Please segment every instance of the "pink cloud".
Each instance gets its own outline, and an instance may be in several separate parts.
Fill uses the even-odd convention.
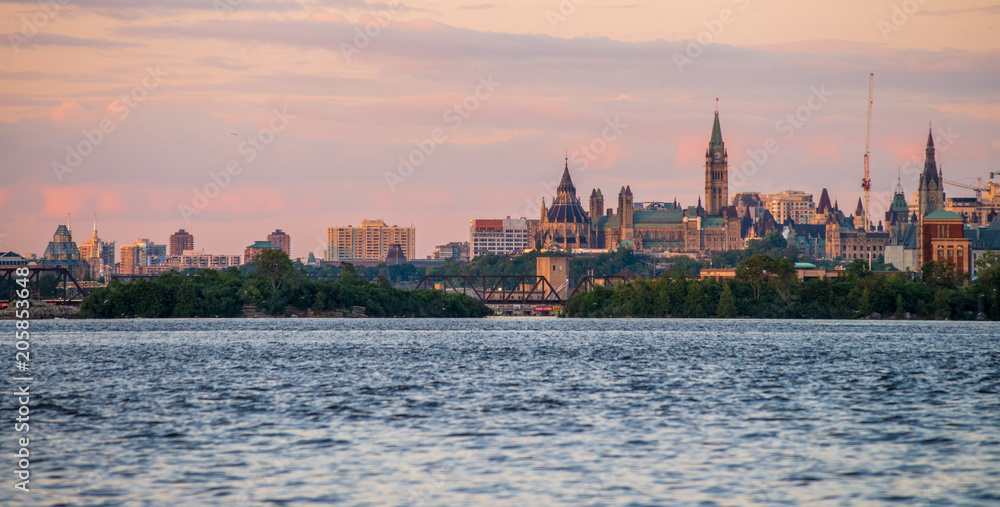
[[[81,103],[70,101],[64,101],[59,106],[48,109],[48,115],[53,119],[60,122],[73,118],[81,118],[86,116],[86,112]]]
[[[318,11],[320,12],[315,12],[309,15],[307,19],[315,21],[318,21],[330,23],[347,23],[347,19],[343,16],[339,14],[334,13],[330,13],[323,11]]]

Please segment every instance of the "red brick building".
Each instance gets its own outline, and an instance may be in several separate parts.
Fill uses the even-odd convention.
[[[959,273],[969,273],[971,269],[971,239],[964,237],[962,217],[954,212],[946,211],[934,211],[924,217],[921,223],[921,265],[927,261],[948,260],[954,262]]]

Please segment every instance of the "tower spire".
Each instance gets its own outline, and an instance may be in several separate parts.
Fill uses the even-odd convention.
[[[721,129],[718,110],[715,111],[714,121],[712,131],[710,144],[710,148],[723,148],[723,142],[721,133]]]

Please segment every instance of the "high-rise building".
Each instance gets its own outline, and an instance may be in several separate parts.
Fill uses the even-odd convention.
[[[515,219],[508,217],[504,219],[475,219],[470,221],[470,237],[469,246],[472,257],[488,254],[519,254],[526,250],[534,247],[535,230],[539,221],[525,218]]]
[[[267,240],[277,246],[288,255],[290,256],[290,236],[279,228],[267,236]]]
[[[408,259],[413,259],[415,255],[415,227],[388,226],[381,218],[377,220],[362,220],[360,227],[328,227],[328,239],[327,261],[336,261],[358,259],[367,259],[371,260],[384,259],[391,244],[399,244],[403,254]]]
[[[180,230],[169,237],[169,255],[173,256],[182,255],[185,250],[194,250],[194,236],[182,229]]]
[[[705,157],[705,206],[706,215],[711,216],[722,215],[724,207],[728,206],[728,156],[722,138],[718,110],[716,110],[710,142]]]
[[[119,274],[127,275],[139,273],[141,267],[158,265],[164,263],[167,251],[167,245],[157,245],[148,239],[140,238],[130,245],[123,245],[121,248],[121,259],[120,263]]]

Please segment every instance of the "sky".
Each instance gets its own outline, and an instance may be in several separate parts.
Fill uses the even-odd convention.
[[[550,203],[568,153],[571,173],[584,206],[593,187],[612,197],[622,185],[630,185],[637,201],[674,201],[693,206],[704,190],[704,159],[716,106],[729,156],[730,192],[804,190],[817,200],[823,187],[850,214],[861,195],[869,74],[874,74],[871,167],[873,217],[878,221],[899,178],[909,198],[916,191],[928,130],[932,127],[945,179],[970,184],[1000,169],[1000,3],[987,1],[757,0],[686,1],[516,0],[501,3],[448,1],[150,0],[0,0],[0,251],[42,254],[58,225],[70,218],[76,242],[89,239],[95,212],[101,238],[122,245],[144,237],[163,244],[181,227],[195,236],[195,248],[218,254],[235,254],[279,227],[291,236],[292,257],[322,256],[327,228],[380,218],[390,225],[415,225],[418,257],[427,257],[437,244],[467,240],[470,219],[537,216],[542,197]],[[947,196],[972,196],[972,191],[946,185]]]

